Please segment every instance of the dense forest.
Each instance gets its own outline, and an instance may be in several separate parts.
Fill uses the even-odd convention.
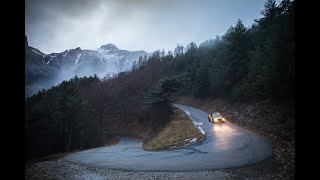
[[[155,51],[151,57],[141,57],[133,66],[131,71],[123,72],[113,77],[107,77],[100,79],[96,76],[85,77],[79,78],[75,77],[47,90],[43,90],[26,99],[25,118],[25,140],[26,156],[41,156],[59,152],[64,152],[100,146],[107,139],[116,134],[129,135],[137,135],[146,129],[150,129],[154,133],[166,124],[171,114],[171,108],[170,104],[174,98],[180,95],[188,95],[200,98],[223,98],[235,101],[242,101],[268,99],[292,103],[294,99],[295,57],[295,1],[283,0],[277,4],[274,0],[268,0],[265,4],[264,10],[261,11],[262,17],[258,19],[249,27],[245,27],[241,20],[227,30],[223,36],[208,40],[198,46],[192,42],[185,47],[178,45],[173,52]],[[149,134],[142,138],[148,139]]]

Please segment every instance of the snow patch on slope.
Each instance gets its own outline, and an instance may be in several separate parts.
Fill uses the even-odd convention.
[[[192,114],[190,112],[179,107],[177,108],[179,108],[186,112],[186,113],[192,121],[195,127],[204,135],[205,135],[205,134],[204,130],[200,127],[198,123],[194,121],[190,115]]]
[[[83,53],[79,53],[77,56],[76,60],[75,61],[75,66],[77,66],[77,64],[82,54]]]
[[[68,53],[67,49],[62,55],[64,57],[66,57]]]
[[[107,50],[100,48],[96,50],[98,53],[102,54],[106,54],[111,50]]]
[[[52,59],[56,57],[56,55],[52,55],[50,54],[48,55],[50,58],[47,63],[49,66],[49,62],[50,63]]]
[[[33,49],[32,50],[33,52],[43,57],[44,59],[45,55],[46,54],[43,54]]]
[[[186,140],[185,138],[185,143],[182,147],[188,146],[196,143],[198,139],[196,138],[191,139],[187,138]]]
[[[120,72],[120,63],[118,59],[117,64],[118,68],[118,72]]]
[[[193,143],[197,141],[197,138],[192,138],[194,139],[189,140],[191,139],[185,139],[185,142]]]

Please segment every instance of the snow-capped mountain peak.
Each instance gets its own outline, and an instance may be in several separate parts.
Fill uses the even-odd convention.
[[[98,49],[100,49],[112,51],[116,51],[120,49],[118,48],[113,44],[109,43],[110,44],[103,45]]]

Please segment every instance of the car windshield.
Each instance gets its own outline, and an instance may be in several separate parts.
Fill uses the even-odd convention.
[[[213,114],[214,117],[220,117],[220,114]]]

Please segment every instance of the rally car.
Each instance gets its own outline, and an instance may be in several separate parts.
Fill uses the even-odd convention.
[[[215,123],[213,124],[217,124],[225,122],[225,118],[220,115],[221,114],[217,112],[213,112],[215,113],[209,114],[208,119],[209,121]]]

